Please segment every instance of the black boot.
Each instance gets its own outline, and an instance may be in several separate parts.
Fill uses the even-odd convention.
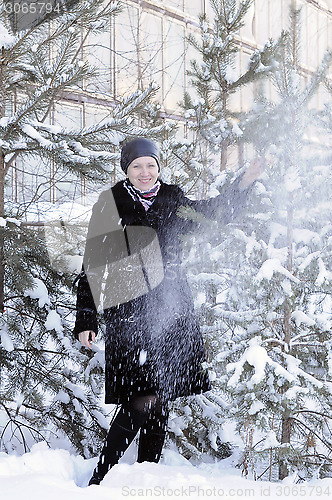
[[[122,406],[119,412],[116,416],[111,426],[97,465],[89,482],[89,485],[96,485],[100,483],[108,471],[113,465],[117,464],[119,460],[131,443],[140,428],[145,422],[148,417],[148,413],[137,410],[129,406]]]
[[[160,459],[163,446],[165,440],[168,418],[169,414],[167,410],[163,410],[162,412],[155,412],[153,409],[140,431],[138,451],[138,462],[141,463],[145,461],[158,463]]]

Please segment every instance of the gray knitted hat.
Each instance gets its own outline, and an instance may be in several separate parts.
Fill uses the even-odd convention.
[[[141,138],[137,138],[128,142],[122,147],[120,164],[123,171],[127,174],[127,169],[131,162],[137,158],[147,156],[153,157],[156,161],[158,165],[158,169],[160,170],[160,159],[159,150],[156,144],[149,139]]]

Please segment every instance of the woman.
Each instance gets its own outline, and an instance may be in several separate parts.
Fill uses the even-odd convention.
[[[205,357],[203,342],[194,312],[192,296],[186,279],[181,269],[181,243],[179,236],[191,230],[195,224],[179,215],[178,209],[183,206],[189,206],[211,217],[222,216],[217,212],[222,208],[225,221],[231,220],[243,206],[248,188],[260,176],[262,164],[259,160],[253,162],[241,178],[234,182],[227,193],[205,201],[190,201],[178,186],[166,184],[159,179],[160,163],[157,146],[150,140],[138,137],[124,145],[121,154],[121,166],[127,177],[112,188],[103,192],[94,207],[90,222],[83,269],[78,285],[75,333],[83,345],[90,348],[95,340],[97,329],[96,315],[101,295],[106,326],[105,352],[106,364],[105,373],[106,403],[122,404],[111,426],[97,466],[89,484],[99,484],[109,469],[116,464],[140,429],[138,461],[159,462],[165,437],[168,415],[167,403],[178,397],[202,393],[210,389],[208,374],[202,367]],[[101,282],[107,266],[108,281],[101,293]]]

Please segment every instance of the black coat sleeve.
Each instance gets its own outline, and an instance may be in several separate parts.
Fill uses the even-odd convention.
[[[205,200],[191,200],[182,193],[181,205],[188,206],[210,218],[222,220],[225,223],[229,223],[241,214],[246,204],[247,196],[251,188],[242,189],[239,187],[242,177],[242,175],[232,183],[218,195],[216,197]]]
[[[76,319],[73,333],[78,339],[78,334],[83,331],[90,330],[94,331],[97,335],[98,326],[97,315],[97,310],[84,267],[82,265],[82,270],[77,279],[78,283],[77,291],[76,314]],[[90,230],[100,216],[102,210],[106,203],[104,194],[103,192],[97,203],[93,207],[92,213],[89,223],[87,241],[88,239]]]
[[[97,312],[88,281],[84,268],[83,267],[78,279],[77,297],[76,308],[76,319],[74,329],[74,334],[76,338],[78,338],[78,334],[83,331],[87,330],[91,330],[97,333],[98,327],[97,316]]]

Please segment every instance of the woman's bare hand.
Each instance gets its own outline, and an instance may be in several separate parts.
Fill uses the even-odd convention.
[[[258,178],[264,171],[265,166],[265,162],[264,158],[258,158],[258,157],[253,159],[244,174],[239,185],[241,189],[245,189],[258,179]]]
[[[85,331],[81,332],[78,334],[79,340],[83,346],[87,347],[90,349],[92,348],[92,344],[93,342],[94,344],[96,335],[94,331],[90,330]]]

